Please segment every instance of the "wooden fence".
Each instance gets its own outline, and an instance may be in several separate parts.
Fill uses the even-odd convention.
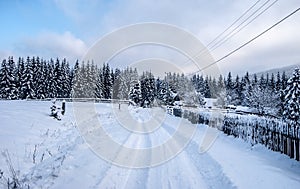
[[[277,151],[287,155],[291,158],[295,159],[299,162],[299,155],[300,149],[299,142],[300,129],[294,125],[289,124],[279,119],[262,117],[250,115],[223,114],[222,113],[221,117],[219,113],[195,112],[184,110],[182,117],[188,119],[191,123],[196,124],[206,124],[212,127],[216,127],[218,129],[222,131],[226,134],[231,135],[235,137],[240,138],[254,145],[259,143],[274,151]]]

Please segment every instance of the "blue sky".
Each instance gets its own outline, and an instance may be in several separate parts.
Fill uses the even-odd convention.
[[[1,0],[0,5],[0,21],[1,25],[0,36],[0,59],[6,58],[11,55],[16,56],[38,56],[46,58],[55,57],[66,57],[71,63],[82,57],[95,42],[105,35],[123,26],[144,22],[155,22],[171,24],[183,29],[196,36],[205,46],[228,26],[255,2],[254,0],[218,0],[214,1],[204,0],[191,0],[187,1],[173,0],[129,0],[125,1],[117,0],[35,0]],[[244,73],[247,69],[251,72],[261,71],[271,68],[300,63],[300,12],[260,39],[219,64],[221,71],[225,73],[229,71],[236,73]],[[279,0],[269,10],[227,42],[219,48],[211,52],[215,59],[223,56],[259,33],[300,6],[300,2],[296,0]],[[268,0],[262,0],[258,4],[262,4]]]

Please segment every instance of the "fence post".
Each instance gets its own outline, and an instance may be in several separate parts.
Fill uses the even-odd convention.
[[[294,153],[295,155],[295,145],[294,147],[295,143],[294,138],[291,138],[291,156],[290,156],[293,160],[295,157]]]
[[[296,160],[299,161],[299,149],[300,151],[299,146],[299,140],[297,137],[295,142],[296,154]]]
[[[287,136],[283,135],[283,150],[284,154],[288,155],[287,154],[287,142],[286,137]]]

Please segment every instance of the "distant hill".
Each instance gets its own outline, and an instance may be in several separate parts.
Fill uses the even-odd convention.
[[[282,73],[285,72],[287,77],[290,77],[293,73],[294,69],[298,67],[299,69],[300,67],[300,63],[297,64],[288,66],[287,66],[279,68],[272,69],[261,72],[256,73],[258,77],[262,75],[262,74],[266,75],[268,73],[270,76],[272,73],[276,76],[278,72]],[[253,75],[255,74],[250,74]]]

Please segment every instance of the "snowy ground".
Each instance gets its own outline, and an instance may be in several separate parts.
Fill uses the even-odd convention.
[[[218,131],[218,137],[209,150],[205,153],[199,153],[199,147],[208,127],[204,125],[197,125],[196,132],[189,144],[174,158],[160,165],[149,168],[130,169],[114,165],[100,158],[89,146],[81,136],[73,115],[71,103],[67,103],[67,113],[60,122],[48,116],[50,110],[51,102],[19,101],[0,101],[0,151],[0,169],[4,174],[0,179],[0,188],[5,188],[5,179],[12,178],[13,171],[9,167],[9,160],[21,184],[28,185],[32,188],[165,188],[300,188],[300,163],[285,156],[268,150],[260,145],[252,146],[240,140],[225,135]],[[179,118],[166,115],[160,128],[148,134],[132,133],[120,126],[120,122],[115,117],[110,104],[96,104],[97,117],[106,132],[117,142],[127,147],[134,148],[146,148],[157,146],[172,137],[177,128],[177,123],[181,121]],[[141,122],[149,120],[149,111],[156,111],[160,114],[164,114],[161,109],[130,109],[131,117]],[[140,158],[132,155],[132,162]],[[122,105],[121,110],[125,109],[128,105]],[[183,121],[189,127],[194,127],[187,122]]]

